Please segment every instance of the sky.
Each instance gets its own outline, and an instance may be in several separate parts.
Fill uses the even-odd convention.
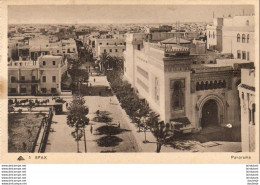
[[[213,17],[213,11],[216,18],[217,17],[232,15],[243,15],[243,9],[245,14],[250,14],[254,13],[254,7],[250,5],[177,5],[51,5],[10,5],[8,8],[8,20],[9,24],[36,24],[40,23],[43,24],[83,24],[92,23],[96,24],[105,23],[173,23],[177,21],[184,22],[211,22]]]

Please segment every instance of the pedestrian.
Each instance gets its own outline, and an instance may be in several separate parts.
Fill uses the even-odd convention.
[[[68,103],[66,103],[66,108],[68,108]]]
[[[95,79],[94,77],[94,81],[95,83]]]
[[[93,132],[93,126],[91,124],[90,131],[92,135]]]

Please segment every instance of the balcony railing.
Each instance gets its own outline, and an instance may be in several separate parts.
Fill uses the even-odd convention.
[[[19,80],[16,82],[21,83],[40,83],[40,80]]]

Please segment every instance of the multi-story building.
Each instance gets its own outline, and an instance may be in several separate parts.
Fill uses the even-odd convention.
[[[111,53],[113,55],[122,56],[123,54],[123,49],[125,49],[125,40],[123,39],[103,39],[95,38],[95,40],[94,47],[92,51],[93,51],[93,56],[96,58],[98,58],[100,54],[104,52],[105,51],[110,54]]]
[[[239,114],[240,110],[237,86],[240,79],[240,68],[243,66],[250,66],[254,64],[239,60],[228,60],[219,61],[215,64],[194,64],[190,55],[190,48],[174,44],[170,44],[164,45],[159,42],[154,42],[145,39],[147,35],[138,33],[140,34],[128,34],[126,40],[126,45],[124,71],[125,78],[132,84],[133,88],[137,90],[139,95],[146,99],[152,109],[160,115],[161,120],[174,124],[182,124],[182,129],[188,132],[198,131],[209,126],[222,126],[230,122],[234,126],[240,126]]]
[[[242,145],[242,151],[245,152],[251,152],[255,151],[255,132],[256,114],[255,93],[255,70],[253,69],[242,69],[241,72],[241,83],[238,88],[239,92],[240,99],[241,115],[241,125]]]
[[[211,49],[216,50],[222,53],[228,53],[232,54],[234,59],[240,59],[250,61],[254,61],[255,52],[254,41],[254,29],[255,25],[254,16],[236,16],[232,17],[222,18],[217,18],[213,20],[213,25],[207,25],[207,49]]]
[[[8,95],[44,95],[59,94],[61,91],[61,84],[62,76],[66,74],[67,68],[67,60],[60,56],[56,56],[46,55],[44,56],[40,56],[37,61],[11,61],[8,66]]]
[[[17,52],[18,57],[20,61],[27,61],[32,60],[36,61],[37,60],[39,56],[46,55],[58,55],[63,56],[68,55],[72,58],[77,58],[78,56],[76,43],[74,39],[63,40],[59,41],[52,36],[50,38],[48,37],[40,37],[29,39],[28,38],[27,42],[13,44],[13,42],[10,42],[9,51],[9,56],[11,60],[16,60],[15,57],[11,57],[16,53],[11,53],[13,52]]]

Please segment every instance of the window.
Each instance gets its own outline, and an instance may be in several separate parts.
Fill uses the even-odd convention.
[[[213,32],[213,38],[215,38],[215,32]]]
[[[48,92],[47,91],[47,89],[45,88],[41,88],[41,92],[44,93]]]
[[[16,88],[11,88],[10,91],[10,93],[16,93]]]
[[[102,45],[102,43],[99,43],[99,45]]]
[[[117,48],[116,50],[115,48],[115,52],[118,52]]]
[[[205,64],[205,61],[201,61],[201,64]]]
[[[16,77],[12,76],[11,77],[11,83],[15,83],[16,81]]]
[[[106,44],[109,45],[109,43]]]
[[[247,59],[249,62],[250,58],[250,54],[251,53],[247,52]]]
[[[184,105],[184,95],[183,91],[184,85],[184,81],[183,81],[177,80],[179,81],[175,81],[172,86],[173,87],[172,98],[172,105],[174,110],[183,109]]]
[[[46,64],[45,60],[44,62],[43,60],[43,66],[47,65]]]
[[[210,39],[210,30],[208,34],[208,35]]]
[[[241,54],[240,50],[237,50],[237,58],[240,59],[241,59]]]
[[[52,82],[55,83],[56,81],[56,76],[52,76]]]
[[[57,53],[59,53],[59,50],[57,50]]]
[[[112,49],[110,49],[110,52],[112,52]]]
[[[25,80],[25,76],[21,76],[21,81],[24,81]]]
[[[52,61],[52,64],[55,65],[56,65],[56,61]]]
[[[246,60],[246,52],[244,50],[242,53],[242,59],[245,60]]]
[[[44,82],[45,84],[46,80],[46,76],[42,76],[42,82]]]
[[[57,92],[56,88],[51,88],[51,93],[56,93]]]
[[[32,81],[35,81],[36,79],[36,77],[34,76],[32,76]]]
[[[240,42],[240,34],[237,34],[237,42]]]
[[[20,92],[22,93],[26,93],[26,88],[20,88]]]
[[[247,36],[247,43],[249,43],[249,33]]]
[[[245,34],[242,34],[242,43],[245,43]]]
[[[139,43],[137,46],[138,51],[139,50],[141,49],[141,45]]]

